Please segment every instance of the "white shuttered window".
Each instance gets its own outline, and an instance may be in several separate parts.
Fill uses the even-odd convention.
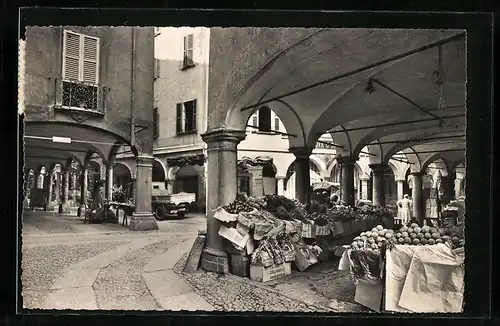
[[[64,30],[63,53],[63,79],[69,81],[75,81],[93,84],[98,84],[99,80],[99,53],[100,49],[99,44],[99,38]]]

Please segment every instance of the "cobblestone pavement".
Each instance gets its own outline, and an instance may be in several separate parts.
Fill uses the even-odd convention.
[[[198,230],[205,228],[205,216],[195,216],[177,220],[158,221],[159,231],[132,232],[120,225],[108,224],[88,225],[78,218],[50,213],[30,212],[23,217],[22,280],[23,307],[31,309],[150,310],[192,310],[299,312],[360,312],[365,310],[353,301],[355,288],[348,274],[337,271],[336,262],[318,264],[303,273],[295,271],[290,275],[271,282],[262,283],[232,275],[220,275],[199,270],[191,274],[183,274],[182,269]]]

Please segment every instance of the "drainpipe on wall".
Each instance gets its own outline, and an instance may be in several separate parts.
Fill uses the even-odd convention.
[[[131,48],[132,46],[131,53],[131,91],[130,95],[131,115],[131,136],[130,140],[132,146],[135,146],[135,125],[134,102],[134,97],[135,75],[135,54],[136,48],[135,31],[135,27],[130,27],[132,28],[131,32],[132,40]]]

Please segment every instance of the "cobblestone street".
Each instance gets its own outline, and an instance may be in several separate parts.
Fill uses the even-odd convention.
[[[205,228],[205,218],[199,214],[182,219],[158,221],[159,231],[133,232],[119,224],[89,225],[74,216],[59,216],[55,213],[25,212],[23,217],[22,280],[23,307],[30,309],[152,310],[284,311],[295,312],[357,312],[365,310],[354,302],[354,286],[348,274],[337,271],[337,262],[319,264],[302,273],[294,270],[291,275],[266,283],[261,283],[231,275],[218,275],[200,270],[190,275],[181,272],[198,230]]]

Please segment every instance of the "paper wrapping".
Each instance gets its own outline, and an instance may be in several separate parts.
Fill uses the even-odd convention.
[[[385,309],[389,311],[423,313],[455,313],[462,312],[464,284],[464,253],[455,253],[447,246],[443,244],[429,246],[413,246],[397,245],[391,251],[387,251],[386,260],[386,276]]]

